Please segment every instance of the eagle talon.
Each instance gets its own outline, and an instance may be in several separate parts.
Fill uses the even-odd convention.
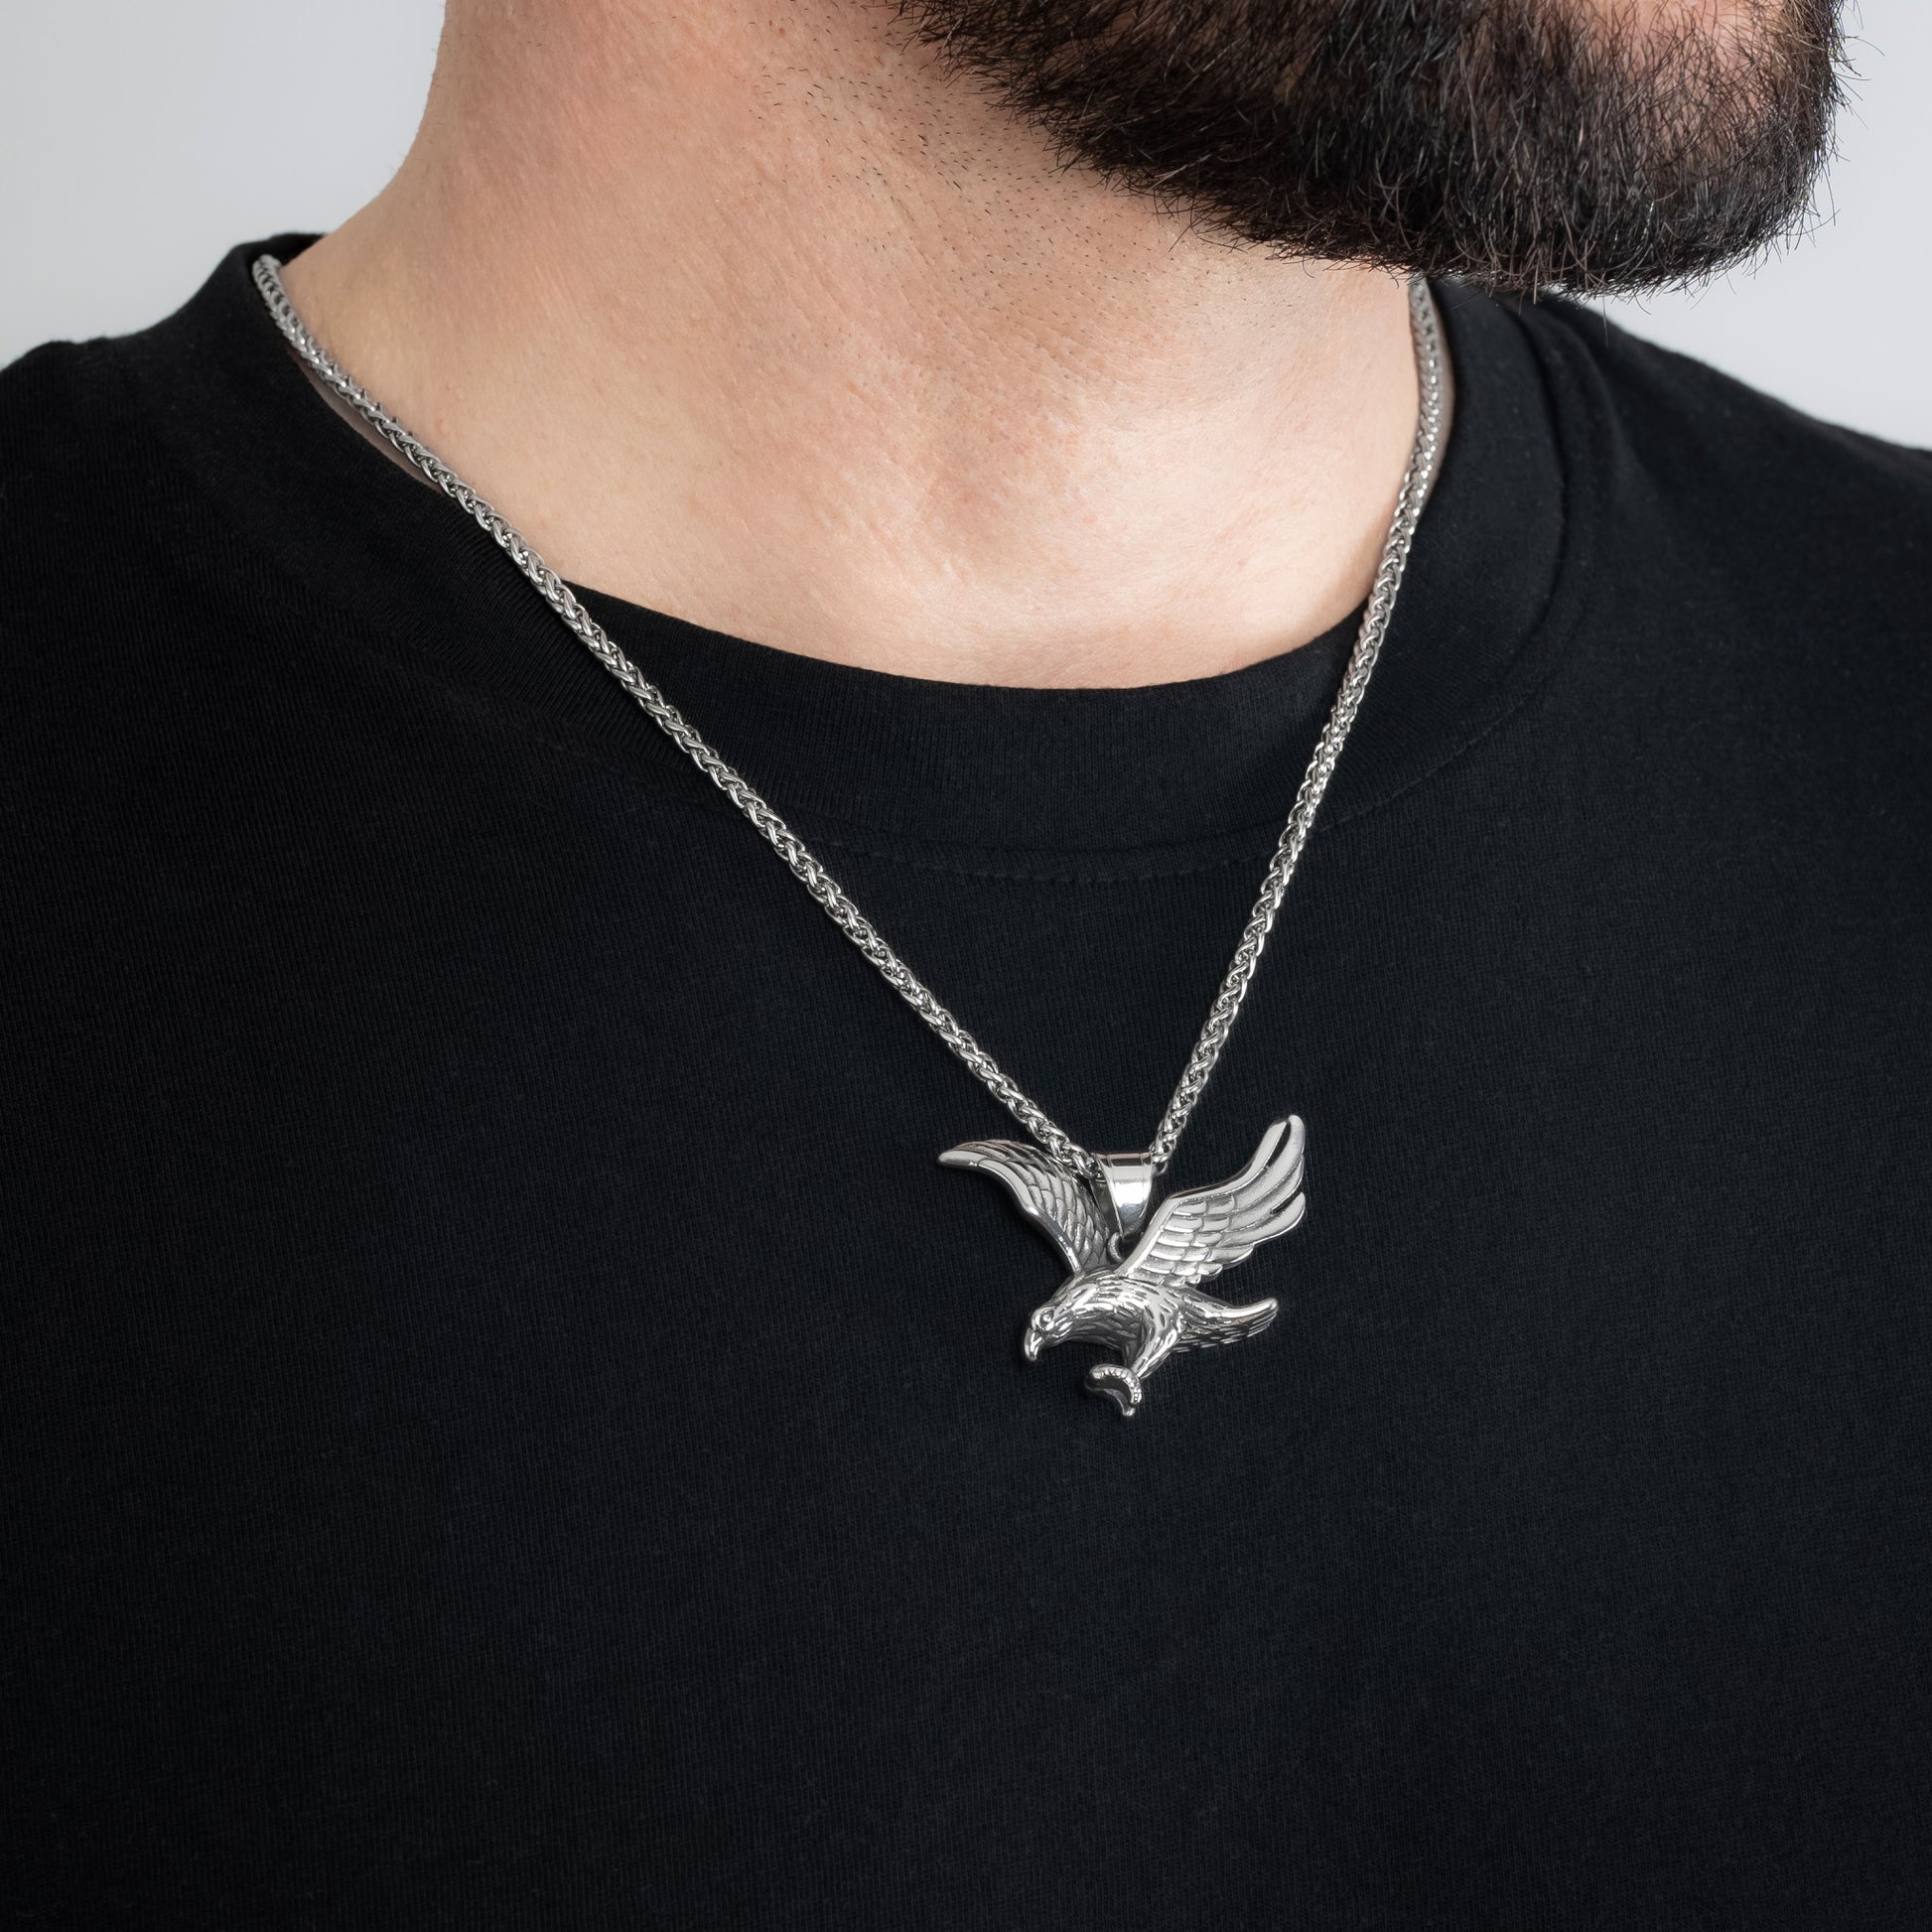
[[[1130,1369],[1117,1364],[1100,1364],[1089,1368],[1087,1378],[1091,1392],[1106,1396],[1117,1404],[1123,1417],[1132,1418],[1141,1404],[1144,1392],[1142,1384]]]

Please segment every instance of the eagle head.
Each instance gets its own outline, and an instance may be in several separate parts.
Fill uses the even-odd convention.
[[[1076,1311],[1059,1297],[1034,1310],[1023,1342],[1023,1353],[1029,1362],[1036,1361],[1043,1350],[1054,1346],[1067,1338],[1073,1327]]]

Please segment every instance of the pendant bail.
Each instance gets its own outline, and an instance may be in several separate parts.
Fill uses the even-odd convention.
[[[1132,1243],[1146,1220],[1152,1201],[1157,1172],[1151,1158],[1144,1154],[1098,1155],[1110,1206],[1117,1222],[1121,1242]]]

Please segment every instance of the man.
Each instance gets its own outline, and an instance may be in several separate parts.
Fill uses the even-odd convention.
[[[1759,247],[1798,218],[1832,123],[1837,37],[1827,0],[924,0],[454,2],[423,135],[392,187],[334,235],[244,244],[181,315],[132,340],[42,349],[3,378],[11,1048],[7,1895],[22,1925],[164,1928],[1900,1927],[1926,1916],[1932,1320],[1930,458],[1823,427],[1538,293],[1671,282]]]

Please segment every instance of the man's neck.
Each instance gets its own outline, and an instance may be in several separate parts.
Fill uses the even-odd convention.
[[[892,11],[863,0],[793,0],[782,18],[743,0],[692,9],[604,0],[531,11],[510,0],[457,0],[424,129],[398,177],[379,199],[290,266],[291,296],[338,359],[515,521],[555,567],[578,583],[775,646],[906,675],[1017,685],[1127,685],[1221,673],[1304,642],[1345,618],[1365,595],[1411,445],[1417,396],[1403,291],[1393,277],[1237,250],[1055,160],[1035,135],[894,29]]]

